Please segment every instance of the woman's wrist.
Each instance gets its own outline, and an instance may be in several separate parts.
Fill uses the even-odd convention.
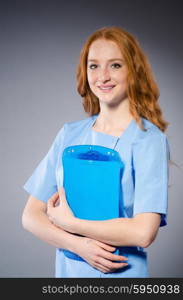
[[[62,223],[63,224],[59,224],[61,228],[70,233],[77,234],[76,230],[77,218],[73,216],[74,217],[70,217],[69,221],[64,224]]]
[[[70,251],[78,255],[80,254],[81,248],[81,243],[83,239],[83,237],[81,236],[73,235],[72,240],[72,241],[69,248],[67,249]]]

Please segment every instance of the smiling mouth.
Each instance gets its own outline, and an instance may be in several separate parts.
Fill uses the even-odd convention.
[[[106,87],[108,86],[104,87],[100,87],[99,85],[99,89],[104,92],[109,92],[116,86],[110,86]]]

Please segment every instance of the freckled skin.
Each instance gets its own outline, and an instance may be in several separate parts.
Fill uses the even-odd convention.
[[[123,101],[126,97],[126,82],[128,70],[120,50],[117,45],[117,44],[112,41],[101,39],[98,40],[94,41],[90,47],[88,57],[87,73],[89,85],[92,91],[99,99],[101,105],[114,105],[118,104]],[[99,85],[116,85],[113,89],[107,92],[99,89]],[[94,58],[97,61],[89,61]],[[114,61],[110,61],[111,59],[115,59]],[[117,60],[114,58],[118,58]]]

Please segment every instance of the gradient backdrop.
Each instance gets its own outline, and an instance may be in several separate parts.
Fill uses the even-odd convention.
[[[183,43],[182,1],[140,0],[85,1],[79,0],[57,1],[53,0],[47,1],[4,1],[0,5],[0,114],[1,144],[0,148],[1,186],[0,225],[0,277],[54,277],[55,248],[39,240],[21,227],[21,216],[28,196],[22,187],[27,179],[48,150],[58,131],[65,122],[76,121],[87,117],[82,108],[81,99],[76,90],[75,72],[81,48],[85,40],[92,32],[101,27],[114,25],[123,27],[137,37],[149,58],[161,92],[160,102],[165,118],[170,124],[167,133],[171,149],[172,158],[182,169],[172,166],[170,170],[169,209],[168,226],[161,228],[155,242],[147,249],[149,254],[149,269],[152,277],[183,277],[183,254],[182,222],[183,202],[182,195],[183,165],[182,154],[183,138],[182,134],[183,128],[182,73],[183,67],[182,63]]]

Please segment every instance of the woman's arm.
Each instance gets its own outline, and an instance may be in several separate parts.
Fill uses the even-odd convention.
[[[118,255],[111,253],[115,251],[115,247],[103,243],[83,236],[77,236],[73,234],[67,232],[51,223],[46,212],[47,212],[47,205],[43,202],[32,196],[30,196],[24,210],[22,217],[22,224],[24,228],[32,233],[40,239],[58,248],[66,249],[77,254],[83,258],[87,262],[92,266],[100,271],[105,272],[103,273],[112,272],[125,266],[128,264],[123,261],[128,259],[123,256]]]
[[[138,246],[146,248],[153,242],[157,234],[160,223],[160,215],[156,213],[141,213],[132,218],[120,218],[102,221],[92,221],[75,218],[73,220],[69,225],[65,226],[65,230],[68,230],[69,232],[81,234],[91,238],[99,240],[105,243],[117,246]]]
[[[80,219],[75,217],[72,212],[68,204],[65,196],[65,192],[63,188],[61,188],[58,193],[54,195],[48,202],[48,208],[47,212],[49,216],[53,223],[60,227],[69,232],[83,235],[100,241],[109,244],[117,246],[133,246],[148,247],[152,243],[155,238],[157,234],[160,223],[160,214],[156,213],[140,213],[132,218],[119,218],[102,221],[93,221]],[[55,203],[59,201],[57,200],[60,199],[60,204],[55,207]]]
[[[48,218],[47,213],[46,215],[47,206],[45,203],[32,196],[30,196],[24,209],[22,217],[22,224],[24,228],[32,233],[40,239],[56,247],[61,248],[67,249],[71,251],[75,251],[76,250],[74,246],[75,244],[76,246],[79,241],[80,237],[72,234],[70,234],[52,224]]]

